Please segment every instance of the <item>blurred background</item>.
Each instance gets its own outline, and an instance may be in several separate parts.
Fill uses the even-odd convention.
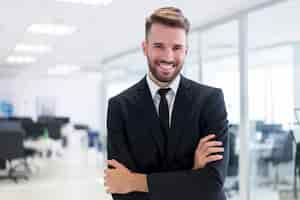
[[[228,0],[224,1],[160,0],[145,1],[93,0],[2,0],[0,4],[0,199],[46,200],[67,199],[111,199],[110,195],[106,194],[103,184],[103,172],[106,153],[106,118],[107,100],[141,79],[147,72],[147,64],[141,48],[141,43],[144,38],[144,27],[145,19],[154,9],[164,6],[176,6],[182,9],[192,24],[192,30],[189,36],[189,51],[182,74],[194,81],[221,88],[224,92],[230,125],[230,157],[225,189],[228,200],[271,200],[298,199],[300,156],[300,85],[297,80],[300,76],[300,0]]]

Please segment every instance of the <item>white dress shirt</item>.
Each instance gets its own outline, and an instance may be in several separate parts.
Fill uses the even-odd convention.
[[[169,113],[169,125],[171,126],[172,113],[176,95],[179,85],[181,77],[179,73],[177,76],[171,83],[168,87],[170,90],[166,95],[167,103],[168,101]],[[147,83],[151,93],[152,97],[157,113],[158,115],[159,111],[160,95],[158,94],[158,90],[161,89],[154,81],[152,81],[149,75],[150,72],[149,72],[146,77]]]

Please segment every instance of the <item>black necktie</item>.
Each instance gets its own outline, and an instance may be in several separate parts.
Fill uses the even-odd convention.
[[[166,97],[167,92],[171,89],[169,88],[162,88],[164,89],[159,89],[158,92],[160,96],[159,111],[159,117],[160,121],[163,131],[163,132],[165,136],[165,140],[167,141],[167,134],[169,130],[169,110],[168,103]]]

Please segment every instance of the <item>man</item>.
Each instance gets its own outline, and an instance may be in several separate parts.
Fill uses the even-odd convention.
[[[185,199],[192,200],[226,200],[223,188],[228,160],[227,137],[227,117],[222,90],[202,85],[186,78],[180,74],[187,52],[187,37],[189,30],[189,23],[180,10],[173,7],[167,7],[156,10],[146,21],[146,38],[143,44],[143,50],[148,62],[149,72],[141,81],[125,91],[109,100],[107,124],[108,132],[108,164],[109,168],[105,170],[105,185],[115,200],[181,200]]]

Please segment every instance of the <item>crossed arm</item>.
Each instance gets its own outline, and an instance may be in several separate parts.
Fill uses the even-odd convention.
[[[107,161],[107,165],[112,167],[114,169],[105,169],[105,185],[108,193],[113,193],[126,194],[132,192],[149,192],[147,181],[147,174],[136,173],[129,170],[126,166],[114,159]],[[207,164],[214,161],[221,160],[224,156],[214,153],[220,153],[224,152],[224,148],[222,146],[222,142],[217,141],[213,140],[215,137],[214,133],[205,137],[199,141],[197,148],[194,155],[194,165],[192,170],[196,170],[204,168]]]
[[[165,172],[149,174],[145,174],[135,173],[135,165],[124,143],[125,139],[123,135],[120,131],[123,122],[118,111],[120,108],[117,101],[110,101],[109,105],[108,114],[108,165],[113,167],[105,170],[105,185],[107,188],[107,192],[112,193],[115,200],[129,199],[127,195],[132,192],[148,192],[153,200],[164,199],[180,199],[184,198],[183,194],[189,194],[193,197],[203,196],[204,199],[218,199],[219,194],[222,189],[225,177],[228,156],[227,145],[227,123],[226,114],[222,92],[216,92],[208,98],[207,103],[206,110],[203,115],[207,115],[210,120],[206,121],[206,127],[205,134],[210,131],[217,135],[208,135],[200,140],[194,154],[194,165],[192,169],[188,170],[172,172]],[[221,153],[225,156],[223,157],[219,154]],[[213,118],[210,116],[216,116]]]

